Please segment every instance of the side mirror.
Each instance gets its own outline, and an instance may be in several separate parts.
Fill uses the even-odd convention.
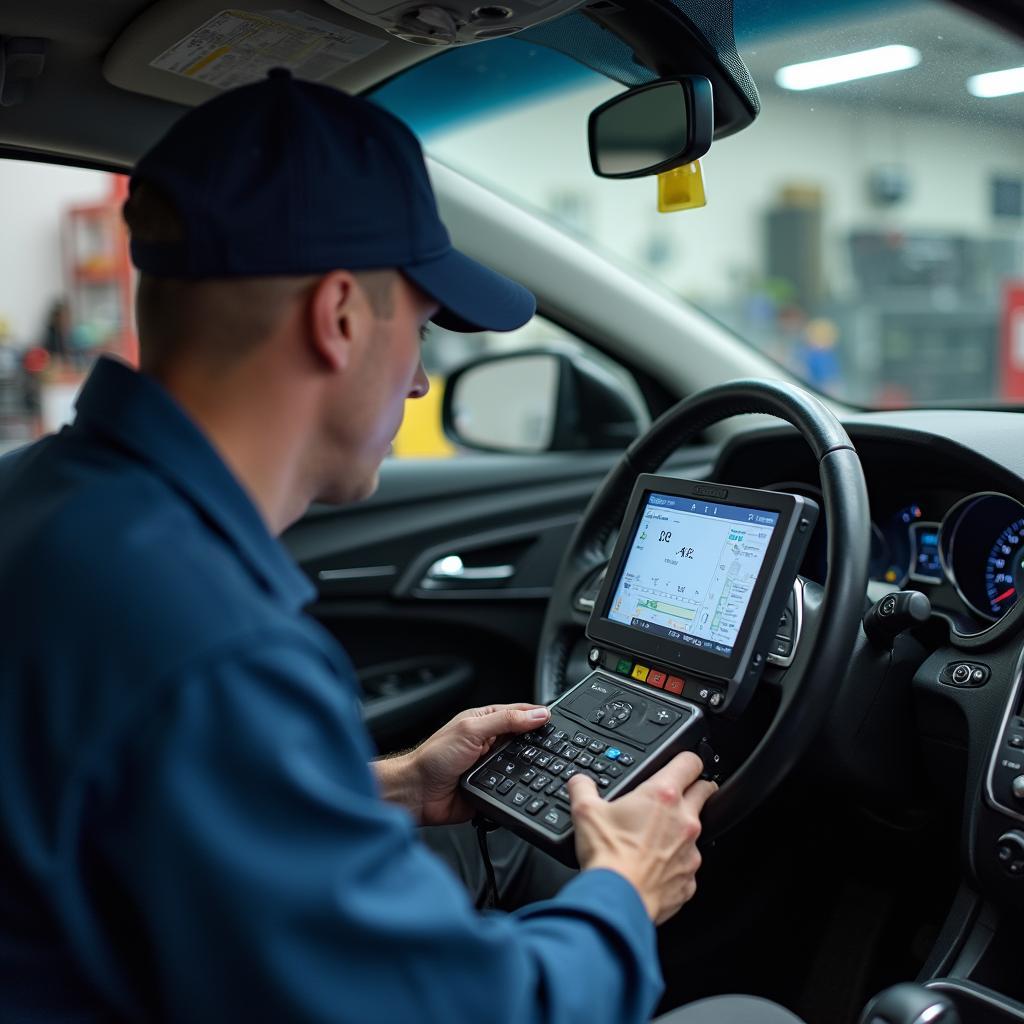
[[[714,129],[714,108],[711,82],[703,76],[682,76],[641,85],[615,97],[595,109],[590,115],[588,129],[591,164],[596,175],[608,178],[628,178],[658,174],[693,162],[709,151]]]
[[[619,379],[616,374],[580,354],[549,349],[536,349],[479,358],[458,368],[447,379],[441,417],[445,434],[459,446],[486,451],[524,454],[592,449],[623,449],[649,424],[650,418],[635,383]]]

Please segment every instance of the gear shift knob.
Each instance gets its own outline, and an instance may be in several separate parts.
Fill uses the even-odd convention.
[[[869,1003],[860,1020],[860,1024],[960,1024],[960,1018],[949,999],[934,991],[914,983],[903,983],[891,987],[881,992]]]

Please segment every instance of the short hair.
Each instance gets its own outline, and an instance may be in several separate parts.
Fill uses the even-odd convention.
[[[135,307],[140,339],[140,359],[144,369],[155,370],[186,351],[198,355],[201,342],[203,355],[224,366],[249,352],[268,337],[279,324],[289,304],[310,290],[322,275],[275,275],[201,279],[197,280],[159,276],[144,272],[140,274]],[[132,237],[153,244],[182,242],[186,226],[172,200],[158,187],[147,181],[135,182],[123,208],[123,218]],[[354,271],[376,316],[388,320],[394,313],[394,285],[397,272],[394,268]],[[217,339],[215,348],[204,340],[213,334]]]

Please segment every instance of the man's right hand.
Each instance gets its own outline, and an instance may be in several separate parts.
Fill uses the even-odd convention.
[[[699,815],[706,801],[718,788],[715,783],[698,779],[704,768],[698,755],[685,751],[630,793],[610,803],[601,798],[593,780],[581,774],[573,777],[568,784],[576,833],[576,852],[582,869],[607,868],[621,874],[636,887],[652,920],[658,925],[676,913],[696,892],[695,876],[702,859],[695,845],[701,830]]]

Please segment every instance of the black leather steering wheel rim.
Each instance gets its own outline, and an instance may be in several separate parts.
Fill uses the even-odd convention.
[[[676,449],[713,424],[735,415],[768,414],[791,423],[805,439],[817,462],[828,536],[828,574],[813,628],[806,630],[795,660],[786,673],[786,685],[776,718],[752,753],[707,804],[702,818],[705,837],[720,835],[763,802],[788,773],[820,729],[836,687],[846,668],[863,615],[870,554],[870,515],[867,491],[858,455],[846,431],[828,408],[811,394],[787,382],[753,379],[732,381],[696,393],[665,412],[623,454],[588,503],[568,545],[556,575],[542,630],[536,676],[536,700],[549,704],[566,686],[569,655],[589,617],[573,607],[578,588],[607,560],[610,539],[620,525],[638,473],[655,472]]]

